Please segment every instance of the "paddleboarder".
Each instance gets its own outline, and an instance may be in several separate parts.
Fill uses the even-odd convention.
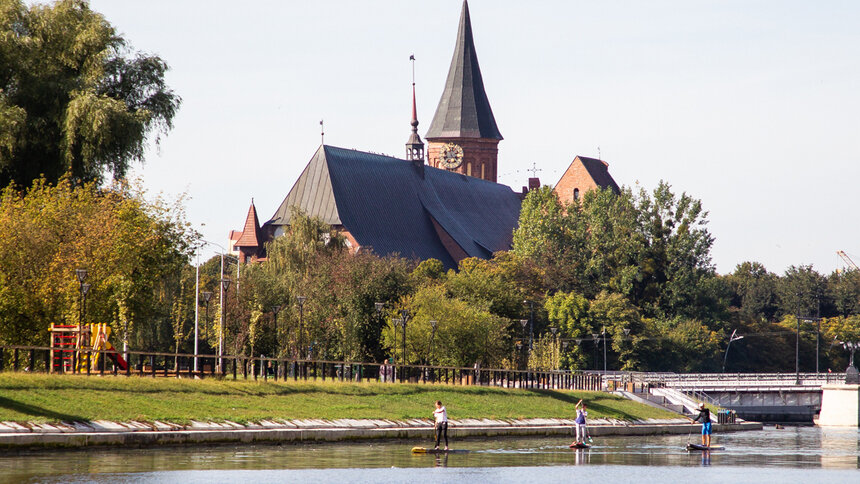
[[[448,420],[446,408],[442,404],[442,402],[437,400],[435,404],[436,407],[434,411],[435,425],[435,450],[439,450],[440,439],[444,434],[445,446],[444,451],[449,451],[448,442],[448,437],[447,433],[448,427]]]
[[[692,423],[701,420],[702,424],[702,445],[706,447],[706,448],[710,447],[711,441],[711,426],[710,411],[706,407],[704,403],[702,403],[699,408],[699,412],[698,416],[694,419],[692,419]]]
[[[578,403],[574,406],[577,413],[576,419],[574,421],[576,428],[576,439],[575,443],[580,444],[584,444],[587,436],[587,426],[586,419],[588,414],[586,407],[581,398]]]

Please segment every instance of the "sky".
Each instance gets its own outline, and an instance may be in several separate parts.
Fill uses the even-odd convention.
[[[860,1],[665,0],[637,1],[559,1],[473,0],[469,2],[475,43],[487,94],[504,140],[499,145],[499,182],[520,191],[535,164],[542,182],[553,186],[576,155],[602,157],[618,184],[652,190],[661,179],[703,202],[715,241],[711,255],[719,273],[729,273],[742,261],[758,261],[779,275],[792,265],[811,264],[822,274],[844,267],[835,252],[842,249],[860,263],[860,228],[857,209],[860,166]],[[403,157],[410,130],[412,71],[408,56],[414,53],[420,135],[426,132],[442,92],[453,49],[462,2],[458,0],[408,1],[397,0],[361,1],[90,0],[92,4],[137,50],[158,55],[170,65],[167,83],[184,100],[172,130],[133,172],[152,194],[188,195],[187,216],[207,240],[226,247],[230,229],[241,229],[252,198],[262,223],[271,217],[321,142],[319,120],[325,120],[325,144]],[[218,249],[211,245],[201,256],[209,257]]]

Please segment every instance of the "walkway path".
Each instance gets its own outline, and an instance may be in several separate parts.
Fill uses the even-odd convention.
[[[125,447],[222,443],[258,443],[320,441],[341,441],[375,439],[407,439],[415,441],[432,439],[432,421],[419,419],[405,421],[344,419],[335,421],[307,419],[303,420],[277,420],[243,424],[228,422],[193,422],[189,425],[155,422],[150,423],[97,421],[47,424],[0,422],[0,448],[40,448],[106,446],[121,446]],[[450,421],[449,433],[452,437],[551,436],[571,435],[574,421],[563,419],[535,419],[513,420],[464,419]],[[685,419],[649,420],[632,422],[608,419],[595,419],[588,423],[591,436],[625,435],[686,434],[701,427]],[[715,432],[762,429],[762,425],[753,421],[733,424],[714,424]]]

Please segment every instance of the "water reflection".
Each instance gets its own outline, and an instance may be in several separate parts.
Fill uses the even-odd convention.
[[[55,452],[32,452],[0,455],[0,482],[16,482],[30,480],[57,482],[94,479],[104,482],[136,482],[139,478],[145,481],[169,471],[185,480],[214,471],[225,477],[235,471],[325,469],[353,469],[352,481],[373,480],[371,469],[409,468],[416,469],[474,469],[500,467],[543,468],[538,473],[542,475],[551,467],[568,466],[597,467],[602,466],[721,467],[721,473],[730,467],[820,469],[857,469],[860,465],[857,429],[824,429],[812,427],[788,427],[784,429],[768,428],[762,431],[714,435],[714,445],[726,446],[724,451],[688,452],[683,449],[689,436],[611,437],[596,439],[590,449],[570,449],[567,442],[558,438],[481,440],[466,440],[454,443],[454,447],[472,450],[468,454],[414,455],[409,451],[414,442],[386,442],[334,444],[215,446],[211,447],[142,449],[96,449]],[[340,474],[330,472],[324,475],[331,477]],[[358,479],[359,474],[369,479]]]

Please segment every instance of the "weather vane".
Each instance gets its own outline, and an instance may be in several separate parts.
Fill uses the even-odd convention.
[[[529,169],[525,170],[532,172],[532,177],[535,178],[537,177],[537,173],[538,171],[542,171],[542,169],[537,168],[536,163],[537,162],[533,162],[533,167]]]

